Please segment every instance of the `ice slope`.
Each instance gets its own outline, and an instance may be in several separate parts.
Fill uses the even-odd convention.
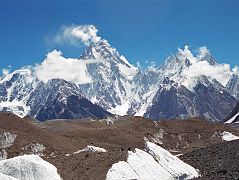
[[[150,142],[146,142],[146,151],[141,150],[139,149],[135,149],[135,152],[128,151],[128,157],[126,162],[121,161],[117,163],[113,164],[113,166],[108,171],[106,179],[109,180],[120,180],[118,179],[126,180],[131,179],[146,180],[156,180],[161,179],[159,180],[178,179],[189,179],[198,177],[199,175],[196,169],[185,163],[164,149]]]
[[[29,114],[30,112],[30,107],[26,105],[28,99],[31,93],[34,89],[36,87],[36,83],[34,75],[33,70],[30,66],[27,66],[14,71],[14,72],[5,75],[0,81],[0,111],[9,111],[21,117],[23,117]]]
[[[10,180],[18,179],[21,180],[61,180],[61,178],[57,171],[56,167],[36,155],[22,155],[24,156],[19,156],[9,159],[0,161],[0,177],[6,177]]]

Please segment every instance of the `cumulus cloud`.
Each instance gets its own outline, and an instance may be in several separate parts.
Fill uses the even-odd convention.
[[[81,60],[70,58],[64,58],[62,55],[61,51],[54,50],[48,54],[45,60],[40,64],[36,65],[35,69],[35,73],[37,78],[45,83],[49,80],[54,79],[63,79],[67,81],[72,82],[76,84],[85,84],[93,82],[91,77],[87,72],[87,66],[85,66],[89,63],[95,63],[92,59],[92,61]]]
[[[70,26],[62,26],[54,38],[53,41],[58,44],[63,44],[68,43],[72,45],[78,45],[82,43],[86,45],[88,45],[93,42],[97,42],[102,39],[101,38],[101,37],[97,35],[98,31],[98,29],[93,25],[72,25]]]
[[[197,61],[193,54],[192,53],[189,49],[189,46],[187,45],[185,45],[184,49],[182,49],[178,48],[178,51],[180,58],[184,59],[188,58],[186,59],[190,60],[191,63],[195,63]]]
[[[206,46],[205,46],[198,49],[198,54],[195,58],[188,48],[186,48],[186,53],[193,61],[190,60],[192,64],[190,65],[188,69],[185,69],[182,73],[182,75],[188,78],[203,76],[203,75],[208,77],[211,79],[215,79],[223,85],[225,86],[230,78],[232,74],[232,72],[229,64],[219,64],[213,65],[209,64],[206,60],[202,60],[203,56],[208,53],[210,53]],[[233,71],[237,71],[235,68]],[[185,49],[184,52],[185,54]]]
[[[197,51],[198,51],[199,56],[202,55],[204,55],[210,53],[210,50],[206,47],[208,46],[201,46],[203,47],[199,47]]]

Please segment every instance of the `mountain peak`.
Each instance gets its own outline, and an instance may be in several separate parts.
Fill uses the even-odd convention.
[[[109,60],[126,65],[128,67],[134,67],[134,66],[130,64],[124,56],[119,54],[119,52],[108,43],[107,40],[103,39],[96,42],[90,44],[80,57],[80,59],[82,59],[86,60],[86,59]]]
[[[204,47],[200,47],[198,50],[198,54],[197,57],[198,61],[206,61],[211,65],[216,65],[217,63],[214,57],[211,56],[213,55],[211,55],[209,50],[206,46],[202,46]]]
[[[119,53],[115,50],[117,49],[112,48],[110,44],[105,40],[99,40],[99,41],[91,43],[86,49],[80,57],[80,59],[111,59],[112,57],[119,56]]]
[[[182,49],[178,48],[178,51],[177,56],[179,59],[180,60],[183,62],[189,61],[191,64],[196,63],[196,59],[190,50],[188,45],[185,45],[184,49]]]

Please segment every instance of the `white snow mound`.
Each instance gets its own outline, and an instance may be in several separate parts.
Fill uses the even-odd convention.
[[[98,147],[94,146],[92,146],[88,145],[87,147],[81,150],[79,150],[73,153],[74,154],[76,154],[82,152],[106,152],[108,151],[103,148]]]
[[[113,166],[108,171],[106,179],[109,180],[120,180],[118,179],[125,180],[133,179],[142,180],[153,180],[184,179],[189,179],[194,178],[199,176],[197,170],[191,166],[185,163],[178,158],[159,146],[155,145],[156,144],[150,142],[146,142],[146,152],[139,149],[135,149],[135,152],[129,151],[128,153],[128,157],[126,162],[121,161],[117,163],[113,164]]]
[[[230,141],[234,140],[239,139],[239,137],[232,134],[232,133],[224,131],[225,132],[221,133],[222,137],[222,140],[226,141]]]
[[[15,180],[17,179],[22,180],[61,180],[60,176],[57,172],[57,168],[43,159],[37,155],[24,155],[22,156],[18,156],[13,158],[0,161],[0,179],[4,179]]]

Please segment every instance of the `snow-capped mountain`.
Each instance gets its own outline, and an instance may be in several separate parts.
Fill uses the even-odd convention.
[[[206,77],[201,77],[194,88],[194,91],[191,91],[184,86],[166,78],[163,85],[162,83],[159,89],[154,98],[151,106],[147,110],[144,116],[155,120],[162,119],[188,118],[189,117],[202,117],[214,121],[220,121],[227,116],[231,108],[236,102],[235,98],[229,94],[226,90],[218,90],[213,84],[208,81]],[[207,85],[204,84],[205,81],[207,81]]]
[[[227,116],[230,109],[236,104],[236,99],[233,95],[229,93],[225,86],[226,82],[228,82],[231,76],[229,71],[224,73],[226,74],[221,77],[210,72],[223,67],[218,67],[217,63],[205,48],[195,57],[186,45],[184,49],[185,50],[179,49],[177,54],[169,57],[161,68],[165,76],[163,81],[160,85],[157,92],[152,101],[152,104],[148,108],[144,116],[155,120],[162,119],[171,119],[198,116],[215,121],[220,121]]]
[[[2,78],[0,82],[0,110],[3,111],[10,111],[17,115],[21,117],[25,116],[30,113],[30,107],[26,105],[30,95],[36,85],[35,77],[34,77],[32,68],[30,67],[25,67],[15,71],[10,74],[8,74],[3,77]]]
[[[227,88],[230,93],[238,99],[239,99],[239,74],[233,74],[231,78],[227,84]]]
[[[82,94],[80,90],[75,84],[66,81],[64,80],[54,79],[49,81],[45,84],[40,82],[38,86],[31,94],[27,104],[31,109],[31,116],[32,116],[41,121],[51,119],[74,119],[78,118],[78,119],[90,117],[97,118],[102,118],[110,115],[111,114],[99,106],[95,105],[90,101]]]
[[[133,92],[137,86],[134,80],[139,72],[138,68],[130,64],[125,58],[125,57],[119,54],[116,49],[111,47],[109,43],[105,40],[101,40],[91,44],[85,51],[79,59],[88,60],[94,62],[93,60],[99,60],[94,63],[90,63],[86,65],[89,75],[92,77],[93,81],[92,83],[84,84],[80,85],[80,88],[87,98],[89,98],[92,102],[97,104],[108,110],[109,112],[118,114],[123,115],[127,114],[129,107],[134,95]]]
[[[122,55],[105,40],[103,39],[90,44],[78,59],[71,58],[67,59],[62,56],[61,52],[55,50],[47,56],[46,60],[39,66],[22,68],[0,78],[0,111],[10,111],[22,117],[27,114],[40,120],[55,118],[73,118],[96,117],[104,117],[110,114],[144,116],[155,120],[199,116],[215,121],[223,121],[237,101],[239,92],[238,88],[238,75],[230,70],[230,66],[223,64],[218,64],[206,47],[200,48],[196,56],[190,51],[188,45],[183,49],[178,49],[177,53],[169,56],[161,67],[150,66],[144,70],[140,69],[129,63],[127,59]],[[60,71],[64,71],[63,76]]]
[[[105,117],[111,114],[105,110],[101,107],[94,104],[85,97],[80,90],[77,85],[74,84],[61,79],[54,79],[50,80],[46,83],[39,81],[35,76],[33,68],[29,67],[24,67],[24,68],[17,70],[12,73],[7,75],[1,80],[0,85],[1,89],[0,110],[3,111],[9,111],[21,117],[27,116],[28,115],[42,121],[49,119],[71,119],[92,117],[95,118],[100,118]]]

